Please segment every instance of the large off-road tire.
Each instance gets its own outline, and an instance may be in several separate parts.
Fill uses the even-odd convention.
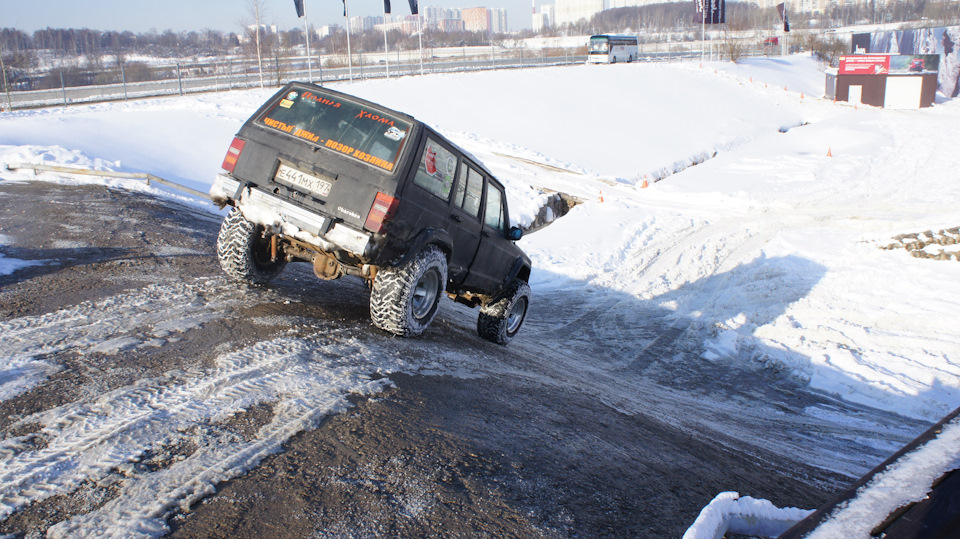
[[[221,267],[226,274],[234,279],[254,284],[265,284],[281,273],[286,264],[286,260],[282,256],[271,262],[270,238],[264,235],[264,227],[247,220],[239,210],[233,209],[224,220],[221,226],[217,242],[217,252]]]
[[[478,317],[477,328],[479,335],[485,339],[498,344],[507,344],[519,330],[525,318],[528,309],[531,292],[529,285],[522,281],[515,281],[509,286],[505,295],[498,301],[482,306]]]
[[[437,247],[431,245],[418,252],[411,260],[399,266],[380,268],[374,281],[370,299],[370,312],[372,321],[377,327],[396,335],[405,337],[419,335],[428,327],[434,318],[438,309],[440,299],[444,292],[447,279],[447,261],[443,252]]]

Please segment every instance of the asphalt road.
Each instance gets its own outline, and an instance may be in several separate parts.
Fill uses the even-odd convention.
[[[166,200],[106,187],[4,182],[0,184],[0,254],[39,263],[0,278],[0,327],[35,328],[32,339],[49,341],[41,356],[53,368],[26,390],[0,403],[0,444],[18,449],[0,453],[7,485],[22,484],[19,458],[52,448],[58,410],[76,410],[63,422],[134,388],[212,376],[221,357],[279,339],[344,367],[360,368],[379,389],[351,394],[348,407],[331,408],[242,469],[223,474],[206,490],[158,510],[159,520],[175,537],[598,537],[680,537],[704,506],[720,492],[732,490],[784,506],[813,509],[925,428],[899,417],[854,407],[815,393],[785,374],[699,360],[701,340],[684,324],[636,298],[587,287],[534,295],[527,323],[509,347],[496,346],[476,336],[476,312],[445,300],[435,323],[418,339],[397,339],[372,327],[367,313],[368,290],[359,279],[319,282],[308,266],[292,266],[267,288],[233,284],[220,271],[214,251],[220,216]],[[34,537],[55,524],[110,508],[128,494],[124,481],[143,480],[224,442],[257,440],[287,405],[278,400],[239,406],[228,416],[177,424],[176,432],[194,432],[158,448],[139,452],[131,464],[84,472],[47,493],[14,504],[19,486],[0,493],[10,510],[0,525],[0,533]],[[860,429],[804,413],[812,406],[859,418]],[[116,307],[153,290],[160,291],[144,306]],[[176,331],[157,329],[187,319],[194,321]],[[162,417],[149,428],[163,430]]]

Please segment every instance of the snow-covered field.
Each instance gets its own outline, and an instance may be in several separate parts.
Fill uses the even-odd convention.
[[[534,261],[533,294],[562,294],[574,288],[613,289],[665,310],[703,343],[702,361],[778,370],[841,398],[932,423],[960,405],[960,184],[955,145],[960,138],[960,102],[944,101],[926,110],[883,110],[822,100],[824,78],[815,61],[806,56],[727,63],[588,66],[413,77],[339,84],[335,88],[399,109],[432,124],[483,161],[507,184],[513,221],[531,222],[544,197],[539,189],[561,190],[586,200],[557,222],[520,240]],[[203,190],[212,181],[231,138],[242,122],[273,91],[247,91],[0,114],[0,167],[10,163],[39,162],[147,172]],[[20,261],[0,256],[0,274],[15,271]],[[33,177],[0,169],[0,182]],[[907,246],[938,258],[913,257]]]

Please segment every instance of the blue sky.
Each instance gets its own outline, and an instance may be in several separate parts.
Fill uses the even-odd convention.
[[[28,32],[47,27],[62,28],[86,28],[102,30],[129,30],[135,32],[172,29],[176,31],[208,28],[225,31],[238,31],[241,19],[250,19],[247,0],[38,0],[0,0],[0,27],[12,27]],[[421,10],[428,6],[507,8],[510,29],[531,27],[531,0],[420,0]],[[305,0],[308,21],[313,25],[343,24],[343,0]],[[284,29],[302,27],[302,22],[297,19],[293,0],[266,0],[266,21]],[[347,0],[351,16],[383,14],[382,0]],[[408,0],[391,0],[393,14],[409,14]]]

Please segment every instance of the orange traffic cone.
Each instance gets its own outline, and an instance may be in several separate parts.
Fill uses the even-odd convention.
[[[828,147],[827,157],[832,157],[832,152],[830,148]]]
[[[647,188],[649,184],[648,185],[648,181],[645,179],[644,179],[641,185],[641,188]]]
[[[600,191],[600,193],[599,202],[602,203],[604,202],[603,197],[602,191]]]

